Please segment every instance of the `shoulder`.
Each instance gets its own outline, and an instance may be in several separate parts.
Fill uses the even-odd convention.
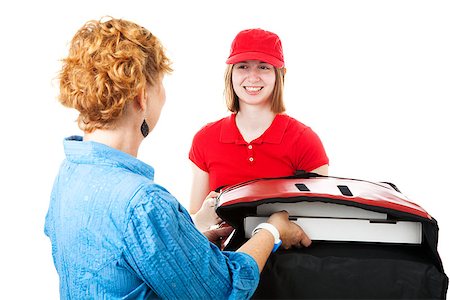
[[[213,131],[217,131],[221,129],[222,124],[226,124],[230,122],[230,120],[232,117],[232,115],[231,115],[229,116],[228,116],[212,122],[210,122],[203,126],[201,128],[197,133],[208,133]]]
[[[302,133],[306,132],[304,131],[309,131],[312,129],[311,128],[298,120],[286,114],[281,114],[277,117],[281,118],[279,119],[286,124],[286,127],[288,131],[293,131],[301,134]]]
[[[166,199],[170,202],[174,203],[172,195],[163,187],[154,182],[153,176],[148,177],[143,174],[136,173],[126,169],[121,168],[116,172],[120,172],[113,177],[109,176],[107,185],[109,190],[104,193],[108,195],[109,200],[107,200],[115,217],[122,219],[126,222],[135,208],[143,204],[161,200],[162,199]]]
[[[314,144],[319,144],[321,143],[319,135],[309,126],[301,122],[296,119],[285,114],[279,116],[286,122],[286,127],[285,136],[294,143],[300,144],[304,146],[305,143],[310,145]]]
[[[210,122],[203,126],[194,136],[194,142],[199,142],[205,139],[209,140],[212,136],[216,136],[218,137],[221,131],[223,126],[228,126],[233,121],[232,118],[233,115],[231,115],[220,119],[216,121]]]
[[[148,181],[142,182],[137,186],[134,193],[130,198],[129,205],[129,209],[133,210],[137,207],[143,205],[161,206],[165,207],[175,205],[177,202],[173,195],[162,186],[150,180],[146,180]],[[156,203],[157,202],[162,205],[152,205],[152,203]]]

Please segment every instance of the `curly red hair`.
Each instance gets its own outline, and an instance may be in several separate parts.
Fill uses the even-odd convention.
[[[63,65],[59,74],[60,86],[59,101],[65,106],[73,108],[79,111],[78,122],[80,129],[86,132],[91,132],[96,129],[110,128],[123,113],[126,103],[131,101],[145,88],[146,84],[153,86],[160,80],[163,74],[172,72],[171,63],[166,56],[163,46],[157,38],[146,29],[132,22],[119,19],[110,18],[106,21],[89,21],[76,33],[71,42],[69,54],[63,61]]]

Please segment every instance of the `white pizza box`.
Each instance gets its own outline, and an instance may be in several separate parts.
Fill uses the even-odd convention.
[[[362,219],[340,218],[318,217],[300,217],[290,216],[291,220],[301,226],[304,231],[311,240],[332,241],[363,242],[390,243],[413,244],[421,244],[422,240],[422,225],[420,222],[406,221],[400,221],[381,219]],[[252,216],[244,218],[245,237],[250,238],[254,228],[259,224],[267,221],[268,217]]]

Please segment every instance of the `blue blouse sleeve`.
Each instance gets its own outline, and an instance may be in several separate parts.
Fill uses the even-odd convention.
[[[222,252],[214,245],[208,241],[206,237],[195,228],[187,211],[167,192],[159,190],[154,190],[137,197],[143,198],[131,209],[131,217],[126,228],[125,239],[126,248],[125,253],[125,258],[136,274],[162,298],[228,299],[245,299],[250,297],[256,289],[259,279],[259,271],[255,260],[250,256],[244,253],[228,252]]]

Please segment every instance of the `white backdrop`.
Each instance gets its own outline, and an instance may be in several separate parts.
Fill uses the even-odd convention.
[[[139,158],[155,167],[157,181],[167,188],[187,207],[191,176],[187,155],[193,134],[204,124],[227,115],[223,98],[223,75],[230,44],[236,33],[243,29],[258,27],[278,33],[283,42],[287,67],[286,94],[287,113],[310,126],[320,135],[330,158],[330,175],[394,182],[410,200],[419,204],[438,220],[440,227],[439,249],[447,273],[450,267],[450,236],[448,176],[450,150],[448,132],[450,125],[446,103],[450,98],[450,5],[448,1],[264,1],[247,1],[239,0],[215,1],[21,1],[0,3],[1,47],[1,89],[2,111],[0,120],[1,138],[1,206],[0,213],[2,294],[9,298],[58,299],[58,278],[52,262],[50,242],[42,230],[53,180],[63,156],[62,137],[80,133],[75,122],[76,114],[60,105],[56,99],[58,85],[54,80],[71,38],[85,21],[107,15],[130,20],[145,26],[161,39],[174,63],[175,72],[165,80],[167,101],[159,124],[140,149]]]

